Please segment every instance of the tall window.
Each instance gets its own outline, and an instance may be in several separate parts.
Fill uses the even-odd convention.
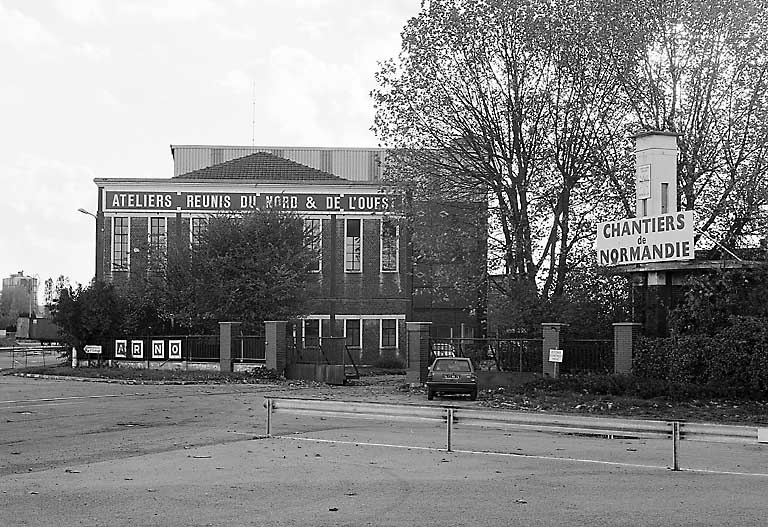
[[[308,246],[311,250],[313,254],[312,264],[310,270],[313,272],[321,272],[322,257],[322,220],[315,218],[304,219],[304,231]]]
[[[394,222],[387,220],[382,220],[381,225],[381,272],[394,272],[398,271],[399,250],[398,243],[398,227]]]
[[[361,348],[362,346],[361,319],[345,319],[345,324],[344,328],[346,345],[351,348]]]
[[[397,335],[397,319],[381,319],[381,323],[380,327],[381,331],[381,348],[396,348],[398,340]]]
[[[130,232],[129,225],[129,217],[113,217],[113,238],[112,271],[129,271],[129,236]]]
[[[162,217],[151,217],[149,220],[149,263],[151,268],[156,269],[161,267],[165,260],[167,248],[166,223],[166,218]]]
[[[307,319],[303,321],[303,331],[304,347],[307,348],[318,347],[320,344],[320,319]]]
[[[358,219],[346,219],[345,246],[345,272],[362,272],[362,220]]]
[[[207,229],[209,218],[205,217],[194,217],[190,219],[190,243],[192,247],[198,246],[200,242],[200,238],[202,233]]]

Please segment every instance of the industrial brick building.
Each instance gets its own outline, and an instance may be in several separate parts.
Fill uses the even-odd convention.
[[[382,163],[387,151],[380,149],[358,149],[194,146],[170,146],[174,161],[174,176],[167,179],[122,179],[97,178],[98,202],[96,233],[96,279],[118,281],[144,268],[149,254],[179,244],[195,244],[195,237],[212,214],[241,213],[256,209],[288,210],[303,216],[306,226],[318,234],[319,258],[316,269],[320,285],[318,296],[311,299],[309,312],[301,324],[302,337],[310,341],[330,334],[330,319],[337,320],[337,331],[342,331],[349,348],[358,349],[364,363],[378,357],[404,358],[406,321],[431,321],[435,313],[444,332],[447,324],[454,335],[475,335],[480,330],[476,306],[433,301],[428,294],[421,294],[414,280],[411,237],[402,220],[404,197],[382,185]]]

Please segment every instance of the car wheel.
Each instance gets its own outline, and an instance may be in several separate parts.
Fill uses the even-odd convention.
[[[434,398],[434,392],[428,388],[427,395],[428,400],[433,400]]]
[[[470,392],[470,399],[471,401],[475,401],[477,398],[477,390]]]

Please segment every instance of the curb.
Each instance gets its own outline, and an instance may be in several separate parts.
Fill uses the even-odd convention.
[[[4,373],[4,375],[26,378],[52,380],[60,380],[82,382],[97,382],[113,384],[140,385],[146,384],[149,385],[205,385],[213,383],[203,381],[175,381],[171,380],[165,381],[146,380],[124,379],[97,378],[93,377],[81,377],[58,375],[37,374],[27,373]],[[215,383],[218,384],[233,384],[231,383]]]

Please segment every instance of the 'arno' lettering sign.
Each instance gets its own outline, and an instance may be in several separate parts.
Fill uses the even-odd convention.
[[[597,253],[598,265],[605,266],[669,261],[690,260],[694,258],[694,211],[684,211],[657,216],[634,218],[616,221],[599,223],[595,245]]]
[[[174,192],[131,192],[107,191],[104,207],[104,211],[146,210],[159,211],[176,211],[245,212],[251,210],[282,210],[300,212],[314,212],[381,213],[391,211],[399,206],[400,196],[380,193],[370,194],[242,193]]]

